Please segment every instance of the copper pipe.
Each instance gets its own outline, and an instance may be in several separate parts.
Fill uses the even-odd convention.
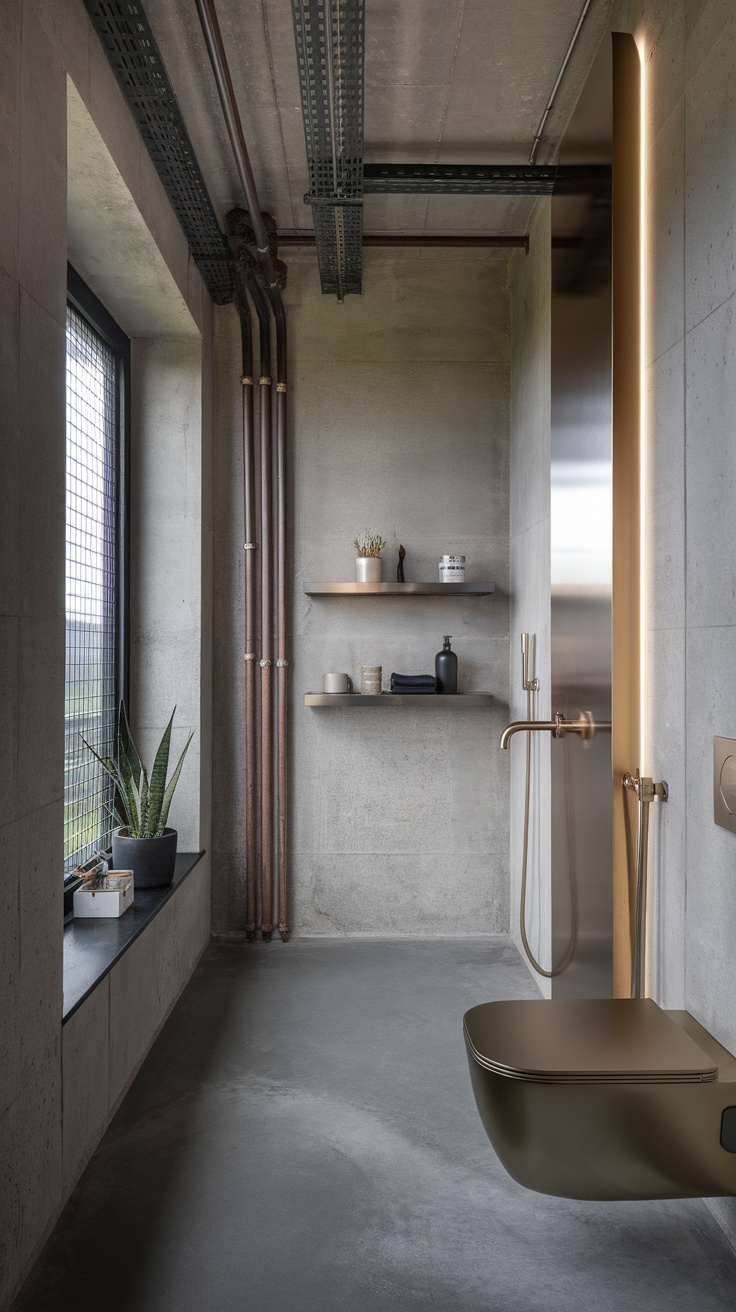
[[[250,940],[254,939],[256,926],[256,877],[258,820],[257,807],[256,662],[256,565],[255,484],[253,351],[251,317],[246,290],[240,272],[236,270],[236,304],[240,320],[242,353],[241,367],[242,411],[244,529],[245,571],[245,642],[244,665],[245,719],[245,818],[246,840],[246,936]]]
[[[224,46],[213,0],[195,0],[196,5],[215,80],[232,149],[255,235],[259,262],[263,271],[266,286],[278,290],[278,283],[272,263],[268,239],[261,212],[255,181],[250,162]]]
[[[283,315],[280,286],[286,271],[282,267],[276,270],[246,145],[240,116],[213,0],[195,0],[196,5],[256,243],[256,253],[265,294],[255,275],[249,279],[249,288],[259,320],[260,338],[260,371],[261,535],[261,935],[268,942],[273,932],[273,789],[272,766],[273,742],[272,693],[273,618],[272,554],[272,490],[270,324],[266,294],[278,324]]]
[[[272,776],[273,734],[272,660],[273,652],[272,486],[270,313],[265,295],[256,279],[251,278],[249,288],[259,321],[260,361],[259,391],[260,449],[261,628],[260,642],[261,700],[261,760],[260,773],[261,813],[260,836],[261,863],[261,936],[269,942],[273,931],[273,780]]]
[[[280,299],[272,302],[276,329],[277,361],[276,410],[276,548],[278,731],[277,757],[278,767],[278,871],[279,911],[278,928],[282,941],[287,942],[289,935],[288,910],[288,856],[287,731],[288,699],[288,663],[286,651],[286,432],[287,354],[286,320]]]

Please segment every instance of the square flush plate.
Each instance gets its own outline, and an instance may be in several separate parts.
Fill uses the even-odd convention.
[[[713,738],[714,760],[713,786],[714,808],[714,819],[716,824],[736,833],[736,740],[717,736]]]

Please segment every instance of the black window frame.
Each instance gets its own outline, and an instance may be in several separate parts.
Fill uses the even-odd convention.
[[[130,376],[131,340],[72,266],[67,264],[67,301],[88,323],[111,350],[116,360],[117,433],[116,438],[116,490],[115,599],[117,636],[115,662],[117,707],[123,701],[128,705],[130,681],[130,434],[131,392]],[[74,877],[70,875],[65,877],[65,883]]]

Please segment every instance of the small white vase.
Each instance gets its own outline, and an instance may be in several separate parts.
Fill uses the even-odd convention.
[[[356,582],[361,583],[381,583],[382,561],[380,556],[370,556],[364,557],[360,556],[355,559],[355,572]]]

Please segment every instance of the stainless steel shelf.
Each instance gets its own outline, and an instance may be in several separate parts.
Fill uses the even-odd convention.
[[[381,706],[403,707],[412,706],[423,708],[432,707],[443,710],[460,711],[473,708],[488,708],[493,704],[494,698],[492,694],[484,692],[451,695],[443,694],[401,694],[383,693],[374,695],[350,693],[341,694],[309,693],[304,694],[304,705],[318,708],[365,709]]]
[[[305,594],[312,596],[323,596],[342,595],[349,596],[372,595],[405,596],[419,595],[428,596],[466,595],[473,596],[484,596],[492,594],[495,590],[495,584],[491,582],[446,583],[414,582],[401,583],[393,582],[369,583],[343,582],[309,582],[304,585]]]

